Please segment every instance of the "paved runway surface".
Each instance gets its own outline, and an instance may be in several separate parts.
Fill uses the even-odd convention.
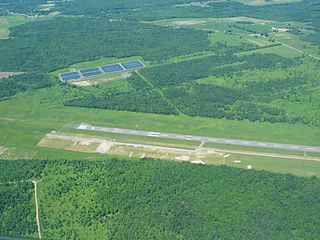
[[[309,152],[320,152],[320,147],[314,146],[307,146],[299,145],[285,144],[265,142],[252,141],[229,139],[198,136],[184,135],[168,133],[152,132],[148,131],[132,130],[127,129],[113,128],[94,126],[84,123],[79,124],[81,125],[71,126],[73,128],[87,130],[114,133],[135,135],[144,136],[155,137],[176,139],[189,140],[204,142],[211,142],[225,144],[229,144],[247,146],[260,147],[281,149],[292,150],[304,151]]]

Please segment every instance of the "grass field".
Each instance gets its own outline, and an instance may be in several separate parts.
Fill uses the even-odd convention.
[[[229,166],[245,168],[249,165],[251,165],[253,169],[270,171],[274,172],[283,173],[290,173],[301,176],[311,176],[316,175],[318,178],[320,175],[320,162],[314,161],[310,161],[291,159],[283,159],[267,157],[258,156],[254,156],[235,154],[231,154],[231,156],[225,159],[225,164]],[[241,161],[240,163],[234,161]]]
[[[257,53],[276,54],[282,56],[282,57],[293,58],[301,56],[303,56],[303,54],[287,47],[280,45],[276,46],[272,46],[267,48],[263,48],[255,50],[243,52],[242,52],[235,54],[239,56],[244,55],[249,55],[253,53]]]
[[[234,150],[249,151],[256,152],[271,153],[287,155],[307,156],[314,157],[320,157],[320,153],[314,152],[306,152],[293,150],[289,150],[272,148],[267,148],[248,146],[234,145],[228,144],[224,144],[208,142],[209,143],[205,143],[203,147],[214,148],[225,150]]]
[[[36,92],[18,95],[10,100],[2,101],[0,107],[2,127],[1,131],[6,133],[0,136],[0,141],[11,139],[12,133],[19,133],[24,142],[27,135],[23,133],[32,131],[32,139],[36,136],[36,143],[40,139],[38,134],[42,135],[52,130],[60,130],[65,124],[70,123],[78,124],[82,122],[86,122],[94,125],[155,131],[179,133],[203,136],[223,137],[228,138],[287,143],[309,145],[318,145],[320,140],[320,128],[298,124],[294,125],[290,124],[258,122],[240,121],[181,116],[166,116],[162,115],[105,110],[65,107],[60,102],[62,94],[67,97],[68,94],[63,87],[58,86],[53,88],[40,90]],[[15,138],[14,142],[20,142],[19,138]],[[11,125],[15,127],[8,127]]]
[[[305,52],[316,56],[319,57],[320,57],[319,50],[319,46],[314,45],[308,42],[301,40],[298,35],[293,34],[289,32],[277,32],[279,33],[274,33],[270,34],[270,37],[278,41],[289,45]]]
[[[24,24],[30,21],[32,21],[31,20],[23,16],[17,15],[13,15],[11,16],[0,16],[0,39],[3,38],[8,38],[10,33],[10,32],[9,28],[12,27]]]
[[[195,135],[275,142],[318,146],[320,141],[320,127],[312,127],[300,124],[293,125],[276,123],[277,124],[241,121],[224,120],[182,116],[170,116],[119,111],[65,107],[61,104],[62,94],[66,97],[70,94],[63,86],[57,86],[50,89],[44,89],[15,96],[8,100],[1,102],[0,109],[0,146],[11,148],[11,159],[16,159],[17,157],[30,156],[35,159],[103,159],[103,155],[95,153],[84,153],[62,150],[58,150],[35,146],[49,131],[61,131],[75,133],[70,129],[66,129],[66,124],[77,124],[84,122],[100,126],[114,127],[186,134]],[[251,164],[257,169],[266,169],[283,172],[290,172],[308,176],[312,169],[317,173],[316,167],[318,163],[307,161],[280,159],[264,161],[265,157],[240,155],[232,158],[246,159],[252,159],[257,162]],[[187,148],[195,148],[199,143],[184,141],[174,141],[166,139],[154,139],[143,137],[122,136],[96,132],[94,135],[112,138],[124,142],[147,143],[151,145],[176,146]],[[211,163],[221,164],[222,158],[211,159]],[[283,162],[282,167],[275,168],[277,161]],[[308,171],[298,168],[304,164],[311,167],[305,167]],[[275,162],[268,168],[267,161]],[[241,166],[230,161],[231,165]]]
[[[213,45],[219,42],[222,43],[226,44],[228,46],[236,46],[240,45],[249,44],[253,46],[251,47],[264,47],[269,46],[275,44],[273,43],[260,37],[243,35],[226,34],[222,33],[214,33],[209,35],[209,39]]]

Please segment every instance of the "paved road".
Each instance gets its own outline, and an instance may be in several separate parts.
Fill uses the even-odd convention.
[[[69,136],[53,134],[47,134],[46,136],[49,138],[62,139],[67,140],[90,141],[94,142],[103,143],[114,145],[122,145],[136,147],[142,147],[155,149],[154,148],[165,150],[178,151],[188,152],[189,153],[205,152],[207,151],[201,150],[193,150],[178,148],[169,147],[159,146],[150,145],[140,144],[130,143],[120,142],[110,141],[102,139],[90,138],[81,137],[73,136]]]
[[[127,129],[113,128],[94,126],[84,123],[79,124],[81,125],[71,125],[72,128],[87,130],[104,132],[126,134],[144,136],[155,137],[176,139],[189,140],[204,142],[208,142],[237,145],[258,147],[271,148],[291,150],[296,150],[310,152],[320,152],[320,147],[316,146],[307,146],[299,145],[285,144],[265,142],[251,141],[230,139],[199,136],[183,135],[179,134],[165,133],[146,131],[134,130]]]

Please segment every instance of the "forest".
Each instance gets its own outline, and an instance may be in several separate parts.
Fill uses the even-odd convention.
[[[182,3],[195,2],[191,0],[176,0],[158,1],[154,0],[150,1],[145,0],[141,1],[131,1],[127,0],[117,1],[107,1],[103,2],[98,0],[87,1],[83,0],[77,0],[70,2],[60,2],[57,9],[65,14],[74,15],[104,16],[109,14],[116,18],[120,18],[135,20],[150,20],[176,18],[225,17],[247,16],[256,18],[282,21],[315,22],[318,20],[318,13],[320,6],[317,0],[306,0],[290,3],[278,4],[274,4],[263,6],[254,6],[246,5],[237,1],[207,2],[207,7],[204,8],[196,6],[175,6]]]
[[[0,202],[0,234],[6,235],[19,236],[31,236],[35,234],[36,230],[35,213],[33,193],[33,185],[31,182],[25,183],[21,183],[17,182],[19,183],[7,184],[0,183],[0,196],[1,194]]]
[[[239,239],[317,239],[320,233],[320,227],[318,215],[320,210],[318,205],[320,181],[316,178],[304,178],[286,174],[277,174],[263,171],[247,170],[221,166],[208,166],[148,159],[134,160],[113,159],[101,161],[52,161],[30,160],[0,161],[0,167],[9,177],[1,177],[1,181],[26,179],[34,175],[41,175],[40,190],[40,197],[42,232],[44,239],[129,239]],[[32,205],[18,205],[17,209],[28,210],[22,215],[15,215],[20,212],[11,212],[12,221],[6,221],[6,229],[14,226],[13,233],[18,234],[25,230],[25,219],[17,224],[13,219],[18,216],[28,220],[27,213],[33,211]],[[5,216],[0,214],[0,223],[3,223]],[[2,202],[1,207],[6,207],[7,203]],[[20,192],[28,193],[27,189]],[[11,193],[5,192],[8,197]],[[13,174],[12,169],[17,169]],[[15,189],[13,184],[11,191]],[[1,234],[4,228],[0,228]]]
[[[59,17],[52,20],[41,21],[37,21],[11,28],[11,38],[0,40],[0,71],[38,72],[43,73],[51,72],[79,62],[94,60],[104,57],[112,57],[121,58],[131,56],[140,56],[149,61],[161,61],[169,58],[201,51],[209,50],[209,42],[206,32],[198,30],[181,28],[177,29],[130,21],[109,21],[105,19],[82,18],[67,18]]]
[[[49,87],[54,85],[55,84],[53,80],[51,80],[46,74],[28,73],[30,74],[23,73],[25,74],[21,74],[2,79],[0,79],[0,99],[12,96],[20,92],[23,92],[28,90],[32,90]]]

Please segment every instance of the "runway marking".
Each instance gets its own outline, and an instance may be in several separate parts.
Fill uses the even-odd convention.
[[[153,137],[161,137],[158,135],[149,134],[146,136]]]
[[[308,146],[289,144],[282,144],[267,142],[249,141],[233,139],[216,138],[212,138],[204,136],[199,136],[185,135],[170,133],[163,133],[150,131],[132,130],[128,129],[110,128],[95,126],[91,126],[90,124],[82,123],[78,125],[70,125],[71,128],[90,130],[96,131],[107,132],[115,132],[121,134],[132,134],[144,136],[168,138],[189,140],[207,142],[213,142],[229,144],[261,147],[272,148],[277,148],[291,150],[296,149],[294,150],[305,151],[320,152],[320,147],[312,146]]]

